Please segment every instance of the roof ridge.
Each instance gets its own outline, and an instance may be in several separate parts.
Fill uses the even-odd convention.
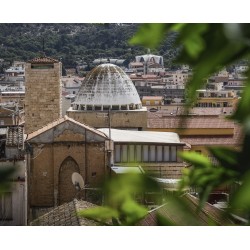
[[[50,57],[44,56],[39,56],[41,57],[37,57],[27,61],[29,63],[53,63],[51,62],[55,63],[57,63],[60,62],[56,59]]]
[[[96,129],[86,124],[82,123],[81,123],[77,121],[72,118],[71,118],[66,115],[63,117],[61,117],[51,122],[35,131],[31,132],[33,133],[28,134],[28,136],[27,140],[29,140],[39,135],[56,126],[66,121],[69,121],[78,125],[86,129],[87,130],[91,131],[105,138],[108,138],[108,136],[104,133],[103,132]]]

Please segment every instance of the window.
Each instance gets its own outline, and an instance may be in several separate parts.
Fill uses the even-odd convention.
[[[120,149],[121,151],[121,146],[119,145],[115,145],[115,162],[121,162],[121,152]]]
[[[128,156],[129,159],[129,162],[134,162],[135,160],[135,146],[133,145],[129,145],[129,151],[128,149],[129,154],[129,158]]]
[[[176,154],[177,149],[176,146],[171,146],[171,160],[172,162],[176,162],[177,160],[177,152]]]
[[[3,220],[12,220],[12,194],[10,193],[6,193],[0,196],[0,219]]]
[[[156,154],[155,150],[155,146],[153,145],[151,145],[150,148],[150,162],[155,162],[155,157],[156,159],[155,155],[156,156],[155,152]]]
[[[166,162],[170,161],[170,152],[169,154],[170,149],[169,148],[171,147],[167,146],[164,146],[164,162]]]
[[[162,162],[162,146],[157,146],[157,152],[156,150],[157,154],[156,152],[157,156],[156,155],[157,159],[156,161],[158,162]]]
[[[122,149],[121,160],[123,162],[127,162],[128,161],[127,152],[127,145],[122,145]]]
[[[141,150],[142,146],[140,145],[136,145],[136,160],[137,162],[141,162],[142,160],[141,154]]]
[[[149,159],[148,155],[149,157],[148,152],[148,145],[143,145],[143,160],[144,162],[148,162],[148,157]]]

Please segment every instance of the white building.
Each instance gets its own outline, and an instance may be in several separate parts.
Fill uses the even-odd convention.
[[[98,130],[109,136],[110,133],[113,144],[114,152],[111,158],[112,165],[128,167],[140,165],[144,170],[150,174],[153,174],[159,177],[176,179],[180,178],[182,169],[186,166],[181,159],[177,156],[179,152],[183,151],[184,146],[188,146],[183,142],[181,142],[177,133],[169,132],[136,131],[113,129],[103,128]]]

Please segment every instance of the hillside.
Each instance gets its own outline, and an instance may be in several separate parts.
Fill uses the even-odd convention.
[[[0,23],[0,58],[10,62],[14,60],[27,60],[39,56],[39,52],[43,50],[43,39],[44,41],[44,50],[48,56],[61,59],[65,67],[75,67],[78,63],[85,62],[90,65],[94,59],[103,57],[120,58],[131,60],[137,55],[146,53],[146,49],[141,47],[132,46],[128,44],[128,41],[137,30],[138,24],[63,24],[24,24],[20,23],[16,24],[8,24]],[[158,50],[150,52],[163,55],[165,60],[165,64],[168,66],[176,55],[178,50],[173,48],[173,44],[176,34],[172,34],[169,38],[165,40]]]

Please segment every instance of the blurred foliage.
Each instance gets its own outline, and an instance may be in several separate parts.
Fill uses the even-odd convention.
[[[105,225],[111,224],[112,225],[134,225],[140,221],[147,213],[147,208],[143,204],[144,195],[147,190],[159,192],[160,188],[156,182],[151,178],[141,174],[128,173],[126,174],[118,175],[109,179],[105,184],[103,188],[104,196],[104,206],[95,208],[87,209],[80,212],[79,215],[99,222]]]
[[[15,170],[14,169],[11,165],[10,167],[6,168],[0,169],[0,194],[6,192],[8,192],[10,190],[11,184],[10,179],[11,181],[11,177]]]
[[[186,107],[187,111],[196,102],[196,90],[202,88],[209,77],[225,67],[229,68],[234,62],[243,61],[249,64],[250,32],[250,24],[165,24],[143,24],[139,27],[138,31],[130,40],[130,45],[138,45],[155,49],[161,47],[165,37],[173,34],[177,34],[174,41],[174,45],[179,49],[177,58],[175,63],[180,64],[186,64],[192,67],[193,74],[186,87],[187,104]],[[241,150],[232,148],[222,147],[210,147],[209,150],[211,156],[215,159],[212,164],[209,158],[200,154],[193,152],[185,152],[180,155],[184,161],[190,163],[190,167],[185,169],[180,183],[178,195],[173,195],[172,198],[163,199],[163,202],[168,202],[170,210],[174,210],[183,220],[189,218],[189,225],[197,225],[197,222],[187,206],[185,206],[180,198],[183,190],[187,188],[194,188],[197,190],[200,200],[199,206],[197,212],[201,210],[207,200],[210,193],[215,189],[225,185],[231,187],[229,205],[226,214],[228,218],[231,218],[231,214],[236,214],[248,219],[250,218],[250,159],[249,155],[250,149],[250,93],[249,70],[247,73],[247,78],[242,96],[234,113],[230,118],[239,123],[242,127],[244,138]],[[141,186],[138,179],[137,183],[125,178],[122,185],[116,181],[109,184],[110,190],[108,206],[116,211],[110,210],[110,217],[114,216],[117,225],[130,225],[135,224],[146,212],[143,208],[138,205],[131,195],[132,190],[136,187]],[[169,220],[160,214],[156,217],[158,225],[173,225],[173,222]],[[210,225],[217,225],[212,220]]]
[[[228,67],[232,64],[240,60],[247,62],[249,67],[250,37],[250,24],[207,24],[204,23],[200,24],[157,24],[157,26],[144,24],[130,42],[137,45],[152,46],[160,46],[159,35],[154,39],[153,35],[159,30],[165,31],[163,33],[169,34],[174,31],[178,33],[178,37],[175,42],[176,47],[182,45],[182,49],[176,62],[190,65],[193,70],[193,75],[186,87],[187,101],[187,110],[193,105],[196,99],[196,90],[202,88],[206,80],[213,74],[217,72],[224,67]],[[241,150],[231,149],[223,147],[211,147],[209,150],[211,155],[217,160],[218,164],[212,164],[207,157],[201,155],[193,152],[185,152],[181,156],[184,160],[190,163],[192,167],[184,171],[180,188],[190,186],[197,187],[199,191],[201,208],[207,199],[210,192],[215,188],[226,183],[237,187],[231,195],[229,204],[228,213],[239,213],[249,219],[250,215],[250,177],[249,173],[250,167],[250,108],[250,84],[249,80],[250,70],[248,70],[244,90],[234,113],[230,118],[241,125],[244,134],[244,138]],[[150,33],[155,41],[145,42],[147,37],[150,37]],[[147,29],[147,35],[139,31]]]

